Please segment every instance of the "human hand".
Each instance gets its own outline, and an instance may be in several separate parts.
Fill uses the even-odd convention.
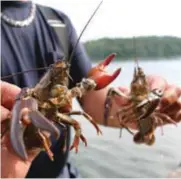
[[[147,79],[148,83],[151,90],[157,88],[163,90],[164,94],[160,102],[160,104],[158,107],[158,111],[167,115],[173,120],[176,122],[180,122],[181,120],[181,87],[175,86],[177,85],[168,84],[168,82],[163,78],[159,76],[151,75],[147,77]],[[115,95],[115,99],[116,103],[119,107],[119,109],[122,105],[123,107],[128,104],[128,100],[122,97],[116,97]],[[118,89],[124,93],[124,94],[129,95],[129,90],[130,89],[121,87]],[[134,129],[136,129],[136,126],[134,121],[130,121],[132,122],[128,123],[128,126]],[[164,121],[164,124],[168,124],[168,121]]]
[[[155,76],[151,75],[153,76],[148,76],[148,82],[150,86],[151,89],[158,88],[159,88],[164,91],[164,94],[160,102],[159,108],[158,111],[167,115],[173,119],[174,121],[179,122],[181,121],[181,87],[177,86],[173,84],[168,84],[168,83],[164,78],[157,76]]]
[[[22,161],[14,152],[9,139],[9,134],[7,131],[1,141],[1,177],[4,178],[24,178],[26,175],[29,169],[32,162],[38,153],[34,153],[29,156],[28,161]],[[7,119],[6,119],[11,110],[13,106],[16,95],[20,92],[21,89],[18,87],[14,85],[10,84],[6,82],[1,81],[1,131],[4,130]]]

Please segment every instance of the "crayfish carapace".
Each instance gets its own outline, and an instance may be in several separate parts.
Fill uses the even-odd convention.
[[[130,91],[129,95],[124,94],[119,88],[112,88],[108,91],[107,98],[105,102],[105,110],[104,114],[105,120],[105,125],[110,115],[110,109],[112,105],[113,99],[117,99],[113,96],[118,96],[127,101],[125,105],[120,107],[120,108],[115,114],[110,117],[110,119],[118,118],[121,128],[124,128],[135,137],[133,139],[135,143],[144,143],[148,145],[152,145],[155,141],[154,132],[157,126],[162,125],[166,122],[172,123],[176,125],[176,122],[167,115],[163,113],[161,113],[158,109],[160,101],[163,95],[163,91],[159,89],[150,89],[144,72],[142,68],[138,64],[137,58],[135,61],[135,67],[134,72],[133,79],[130,86]],[[130,129],[127,123],[134,123],[137,127],[138,131],[135,135]],[[117,103],[117,100],[114,101]]]

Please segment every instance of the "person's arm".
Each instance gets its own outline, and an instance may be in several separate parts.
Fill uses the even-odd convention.
[[[164,95],[161,101],[161,108],[162,110],[165,106],[169,106],[166,113],[174,120],[177,122],[181,121],[181,88],[174,85],[167,84],[166,80],[164,78],[156,76],[157,75],[153,75],[148,77],[149,84],[152,90],[156,87],[158,88],[165,89]],[[88,94],[82,98],[82,106],[85,111],[94,118],[94,120],[100,124],[104,124],[104,115],[103,117],[104,111],[104,103],[106,98],[107,90],[108,92],[108,87],[100,91],[95,91]],[[117,102],[119,99],[119,106],[115,103],[113,101],[113,104],[111,114],[112,114],[123,106],[123,102],[121,98],[116,98]],[[108,126],[111,127],[118,127],[120,126],[118,120],[119,119],[110,119],[112,120],[108,120]],[[123,93],[128,93],[128,89],[126,90],[125,88],[121,88]],[[131,129],[136,127],[134,124],[130,124]]]
[[[107,87],[103,89],[98,91],[94,91],[89,93],[82,98],[80,103],[84,111],[88,113],[91,117],[92,116],[95,121],[99,124],[104,125],[104,103],[106,98],[106,94],[107,94],[109,88]],[[118,127],[120,126],[118,120],[116,119],[112,120],[108,120],[108,126],[111,127]],[[113,110],[110,112],[112,113],[118,109],[118,106],[114,103],[112,107]]]

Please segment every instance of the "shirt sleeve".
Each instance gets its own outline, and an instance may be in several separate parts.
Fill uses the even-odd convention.
[[[79,42],[74,52],[74,54],[71,61],[71,65],[70,74],[73,80],[72,82],[70,79],[70,87],[76,86],[75,85],[75,84],[81,81],[84,76],[85,78],[88,72],[92,66],[91,61],[88,55],[84,46],[81,42]],[[62,15],[62,16],[66,25],[67,25],[69,41],[69,54],[71,54],[79,37],[78,36],[74,27],[71,21],[67,15],[63,14]]]

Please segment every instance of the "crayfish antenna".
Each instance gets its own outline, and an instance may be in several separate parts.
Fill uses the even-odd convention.
[[[71,64],[72,59],[75,52],[76,48],[77,47],[80,40],[84,32],[89,24],[96,13],[100,7],[103,2],[103,0],[102,0],[97,7],[93,13],[84,27],[75,45],[73,49],[71,55],[70,53],[69,63]]]

